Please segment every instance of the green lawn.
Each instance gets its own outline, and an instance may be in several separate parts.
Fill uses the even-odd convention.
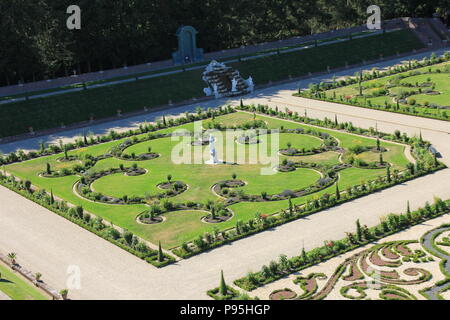
[[[240,180],[246,181],[246,185],[236,189],[241,189],[248,195],[259,195],[264,191],[270,195],[280,193],[286,190],[298,190],[314,184],[321,176],[317,170],[302,168],[289,172],[277,172],[271,168],[271,164],[251,163],[249,156],[250,150],[249,146],[239,144],[230,138],[217,136],[216,144],[219,160],[227,154],[220,148],[221,142],[240,146],[232,155],[232,160],[239,160],[238,153],[245,156],[243,161],[236,165],[228,164],[211,165],[182,163],[174,163],[173,152],[178,146],[186,146],[192,153],[189,159],[197,157],[209,160],[209,146],[195,148],[191,147],[192,137],[167,137],[137,143],[124,150],[127,155],[146,153],[149,147],[161,156],[155,159],[142,161],[127,161],[116,158],[109,158],[99,161],[90,171],[95,172],[124,164],[127,168],[136,163],[148,172],[138,176],[127,176],[121,173],[108,175],[94,181],[91,187],[97,192],[113,197],[154,195],[162,191],[156,185],[167,180],[167,175],[171,173],[173,181],[182,181],[188,185],[188,190],[169,199],[174,203],[182,203],[192,201],[204,203],[208,200],[222,201],[210,188],[219,181],[230,179],[234,172]],[[163,214],[166,219],[163,223],[151,225],[140,224],[136,220],[138,215],[148,208],[145,204],[117,205],[93,202],[79,196],[73,192],[73,185],[80,180],[79,176],[73,175],[56,178],[46,178],[38,175],[45,170],[47,161],[54,170],[75,165],[81,161],[62,162],[56,161],[63,156],[59,154],[5,166],[7,171],[22,179],[28,179],[34,185],[47,190],[75,205],[81,205],[88,211],[131,231],[137,235],[154,243],[161,241],[164,248],[172,248],[215,229],[224,230],[234,226],[237,220],[246,221],[257,213],[273,213],[288,206],[286,201],[254,202],[243,202],[229,206],[235,216],[226,222],[211,224],[202,222],[200,218],[207,213],[199,211],[177,211]],[[303,124],[257,115],[255,120],[263,120],[270,129],[283,127],[287,129],[304,128],[305,134],[281,133],[278,149],[284,148],[289,141],[293,147],[309,149],[321,146],[323,141],[315,136],[306,133],[313,127]],[[349,168],[339,172],[339,187],[343,190],[347,187],[385,175],[385,169],[369,169]],[[377,143],[374,139],[331,130],[313,128],[320,132],[328,133],[339,141],[339,145],[346,150],[342,157],[347,158],[348,148],[357,145],[374,147]],[[387,149],[383,154],[384,160],[390,163],[393,167],[402,170],[409,163],[404,153],[405,146],[382,141],[381,145]],[[307,156],[287,157],[294,160],[323,165],[338,165],[340,154],[332,150],[323,153]],[[101,155],[126,139],[72,150],[69,154],[82,157],[87,154]],[[225,125],[231,125],[254,120],[252,114],[241,112],[216,117],[215,121]],[[307,196],[293,199],[294,203],[299,204],[327,192],[333,194],[335,186],[331,186],[326,189]],[[273,135],[261,134],[258,148],[266,149],[276,142]],[[367,161],[378,161],[378,154],[370,151],[359,155]],[[187,124],[179,127],[164,130],[160,132],[172,132],[176,130],[192,131],[195,124]],[[261,174],[261,168],[269,168],[270,175]],[[285,159],[276,152],[274,156]]]
[[[359,96],[359,85],[355,84],[325,91],[328,98],[337,97],[345,97],[356,98],[358,102],[363,103],[364,101],[369,102],[373,105],[379,105],[383,106],[387,103],[394,105],[397,99],[402,93],[419,92],[415,94],[407,94],[407,97],[399,103],[401,110],[407,113],[415,114],[421,116],[431,115],[450,120],[450,62],[444,62],[432,66],[415,69],[413,73],[409,71],[376,79],[364,81],[362,83],[363,91],[362,89],[363,96]],[[387,91],[385,95],[370,97],[373,93],[384,88]],[[437,92],[438,94],[427,94],[426,90]],[[414,105],[409,103],[412,98],[416,101]],[[406,76],[399,81],[399,76]],[[440,107],[440,108],[433,107],[433,105]]]
[[[49,300],[49,297],[47,296],[37,288],[29,282],[13,271],[8,267],[1,263],[0,264],[0,272],[1,276],[0,281],[0,290],[7,295],[13,300]]]
[[[141,110],[167,104],[170,99],[173,103],[204,96],[202,89],[206,86],[202,80],[203,69],[185,72],[117,85],[104,87],[3,105],[0,109],[0,138],[27,132],[31,126],[36,131],[89,120],[91,116],[97,119],[114,116],[120,108],[122,113]],[[229,64],[240,71],[241,75],[246,78],[251,75],[257,85],[288,79],[289,76],[298,77],[330,68],[341,67],[347,63],[352,64],[379,58],[380,54],[386,57],[420,48],[424,46],[410,30],[402,30],[384,34],[337,43],[245,61]]]

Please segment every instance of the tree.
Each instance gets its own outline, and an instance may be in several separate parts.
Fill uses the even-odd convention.
[[[410,214],[411,212],[410,207],[410,203],[408,199],[407,204],[407,214]]]
[[[157,258],[160,263],[164,261],[164,256],[161,245],[161,242],[159,241],[158,253],[158,257]]]
[[[237,177],[237,174],[236,173],[232,173],[232,178],[234,181]]]
[[[358,87],[359,85],[359,96],[360,96],[364,95],[362,93],[362,69],[359,74]]]
[[[69,293],[68,289],[61,289],[63,290],[59,290],[61,291],[59,292],[63,300],[66,300],[68,295],[68,291]]]
[[[221,271],[221,275],[219,287],[219,292],[221,296],[226,296],[228,292],[227,286],[225,282],[223,271],[222,269]]]
[[[335,192],[336,200],[340,200],[341,196],[340,197],[340,192],[339,187],[337,182],[336,184],[336,188]]]
[[[386,169],[386,174],[387,182],[390,183],[391,183],[392,179],[391,180],[390,168],[388,165]]]
[[[75,206],[75,210],[77,217],[78,215],[78,218],[82,219],[83,217],[84,210],[82,206],[77,206],[76,208]]]
[[[293,205],[291,197],[289,195],[288,203],[289,201],[289,214],[292,215],[294,210],[293,209]]]
[[[164,127],[167,127],[167,124],[166,119],[164,114],[162,119]]]
[[[47,161],[46,166],[46,173],[50,175],[52,171],[51,172],[51,167],[49,163]]]
[[[377,138],[376,143],[376,145],[377,151],[381,151],[380,142],[379,138]]]
[[[356,222],[356,237],[358,242],[361,242],[362,240],[362,230],[359,220],[359,218]]]
[[[52,189],[51,188],[50,198],[50,202],[52,205],[56,202],[55,201]]]
[[[216,213],[215,209],[216,210],[214,206],[212,206],[211,209],[211,216],[212,220],[215,220],[216,218]]]
[[[383,155],[381,152],[379,156],[379,161],[382,166],[384,163]]]
[[[24,183],[24,186],[26,190],[30,192],[31,190],[31,182],[28,180],[27,179]]]
[[[171,182],[172,178],[172,175],[170,174],[168,174],[167,178],[168,182]]]
[[[306,253],[305,249],[303,246],[301,254],[301,258],[303,262],[303,263],[307,263],[308,261],[308,257]]]
[[[288,271],[291,267],[291,263],[289,259],[288,259],[286,255],[282,254],[279,257],[279,265],[282,271]]]
[[[410,163],[408,163],[407,166],[406,166],[409,171],[411,175],[414,175],[415,171],[415,167],[414,164]]]

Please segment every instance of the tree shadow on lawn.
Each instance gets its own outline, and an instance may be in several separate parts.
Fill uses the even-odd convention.
[[[9,283],[13,284],[14,282],[7,279],[0,279],[0,283]]]

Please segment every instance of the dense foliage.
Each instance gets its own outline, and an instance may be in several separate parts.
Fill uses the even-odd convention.
[[[202,70],[190,70],[185,72],[87,90],[5,104],[0,109],[0,138],[28,132],[31,126],[35,131],[83,122],[116,116],[119,112],[126,113],[147,110],[158,106],[165,105],[170,101],[174,103],[185,101],[194,97],[202,97],[204,84],[201,78]],[[409,52],[424,46],[410,30],[400,30],[379,35],[315,47],[309,49],[268,56],[261,58],[229,64],[240,71],[245,78],[251,75],[257,85],[284,80],[293,77],[304,76],[311,73],[327,70],[327,67],[334,68],[377,59],[382,55],[386,57],[401,53]]]
[[[0,54],[0,85],[15,84],[21,79],[28,81],[69,74],[75,69],[79,72],[92,71],[170,58],[170,53],[177,47],[175,33],[180,25],[194,25],[199,31],[199,44],[206,52],[273,40],[337,29],[362,24],[367,18],[366,7],[376,4],[382,8],[382,19],[388,19],[403,16],[430,17],[436,10],[443,16],[448,7],[448,0],[423,0],[369,0],[358,1],[338,0],[334,1],[322,0],[297,1],[293,0],[268,0],[256,1],[244,0],[231,2],[222,0],[189,1],[173,0],[138,0],[134,1],[120,0],[62,0],[58,1],[42,0],[9,0],[0,2],[0,10],[2,14],[0,40],[2,47]],[[70,32],[66,27],[66,8],[73,4],[80,5],[82,12],[82,30]]]

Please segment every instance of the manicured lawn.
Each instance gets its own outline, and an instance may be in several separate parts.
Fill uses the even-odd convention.
[[[444,62],[428,67],[424,67],[409,71],[376,79],[361,82],[363,88],[362,93],[367,97],[359,96],[359,85],[355,84],[325,91],[327,97],[347,97],[356,98],[358,102],[369,102],[373,105],[378,105],[383,106],[387,103],[392,105],[396,103],[396,99],[407,93],[405,99],[400,101],[399,105],[402,111],[418,115],[436,115],[445,119],[450,119],[450,62]],[[368,96],[381,89],[385,89],[387,94],[373,97]],[[412,99],[416,100],[414,106],[408,102]],[[426,90],[438,93],[438,94],[427,94]],[[399,81],[399,76],[406,76]],[[409,94],[414,92],[419,92],[415,94]],[[439,69],[439,73],[435,72]]]
[[[167,174],[172,175],[172,180],[185,182],[189,186],[186,191],[168,199],[174,203],[183,203],[190,201],[204,203],[208,200],[223,201],[210,189],[219,181],[231,179],[234,172],[240,180],[246,181],[246,185],[235,189],[242,189],[246,194],[259,196],[263,192],[272,195],[288,190],[298,190],[315,184],[321,176],[318,171],[307,168],[300,168],[290,172],[278,172],[273,169],[274,163],[251,163],[249,156],[251,147],[235,142],[233,138],[217,136],[216,145],[219,159],[237,161],[242,155],[244,160],[236,165],[229,164],[209,165],[202,164],[180,163],[174,155],[176,148],[184,147],[192,153],[187,159],[209,159],[209,146],[191,147],[192,137],[166,137],[137,143],[125,149],[124,153],[137,155],[147,152],[149,148],[160,155],[157,159],[141,161],[123,160],[113,157],[98,161],[89,172],[96,172],[123,165],[128,168],[134,163],[148,171],[144,174],[136,176],[127,176],[122,173],[107,175],[93,182],[92,187],[95,191],[112,197],[155,195],[162,192],[157,185],[167,181]],[[173,248],[213,230],[223,230],[233,227],[238,220],[246,221],[259,213],[272,213],[288,207],[287,201],[245,202],[234,204],[229,207],[234,213],[233,218],[221,223],[203,223],[200,218],[208,214],[202,211],[179,211],[164,213],[165,221],[159,224],[147,225],[136,222],[137,216],[148,208],[146,204],[117,205],[95,202],[82,198],[73,192],[73,185],[80,180],[80,176],[74,175],[55,178],[46,178],[38,175],[45,171],[47,161],[54,170],[66,167],[70,168],[83,160],[86,153],[97,156],[106,153],[113,147],[127,139],[123,139],[72,151],[68,154],[81,156],[81,160],[66,162],[57,161],[61,154],[31,160],[6,166],[7,171],[22,179],[27,179],[40,188],[53,191],[54,195],[76,205],[81,205],[86,210],[130,231],[139,236],[154,243],[161,241],[164,248]],[[268,128],[305,129],[305,134],[281,133],[279,144],[272,156],[280,161],[286,157],[278,155],[278,149],[285,148],[289,141],[293,147],[309,149],[320,147],[324,141],[308,133],[310,128],[333,136],[345,150],[341,158],[346,159],[350,147],[357,145],[373,147],[377,144],[374,139],[331,130],[314,128],[303,124],[257,115],[255,119],[264,121]],[[386,169],[370,169],[348,168],[339,172],[339,186],[342,191],[347,187],[385,175]],[[395,168],[401,170],[409,163],[404,153],[405,146],[382,141],[381,145],[387,149],[383,154],[384,160],[390,163]],[[287,157],[292,160],[329,166],[340,163],[340,154],[332,150],[314,155]],[[218,117],[214,120],[228,126],[253,120],[253,114],[242,112],[238,112]],[[302,204],[325,193],[332,194],[335,189],[334,185],[323,190],[306,196],[292,199],[294,204]],[[257,147],[268,151],[275,141],[275,135],[261,134]],[[370,162],[377,161],[379,154],[370,151],[357,155]],[[192,131],[195,124],[187,124],[179,127],[164,130],[160,132],[172,132],[176,130]],[[229,143],[238,147],[228,159],[226,149],[220,148],[222,141],[225,146]],[[262,168],[268,169],[267,174],[262,174]]]
[[[13,300],[49,300],[49,297],[42,292],[31,284],[2,263],[0,263],[0,272],[1,276],[0,281],[0,290],[7,295]]]

